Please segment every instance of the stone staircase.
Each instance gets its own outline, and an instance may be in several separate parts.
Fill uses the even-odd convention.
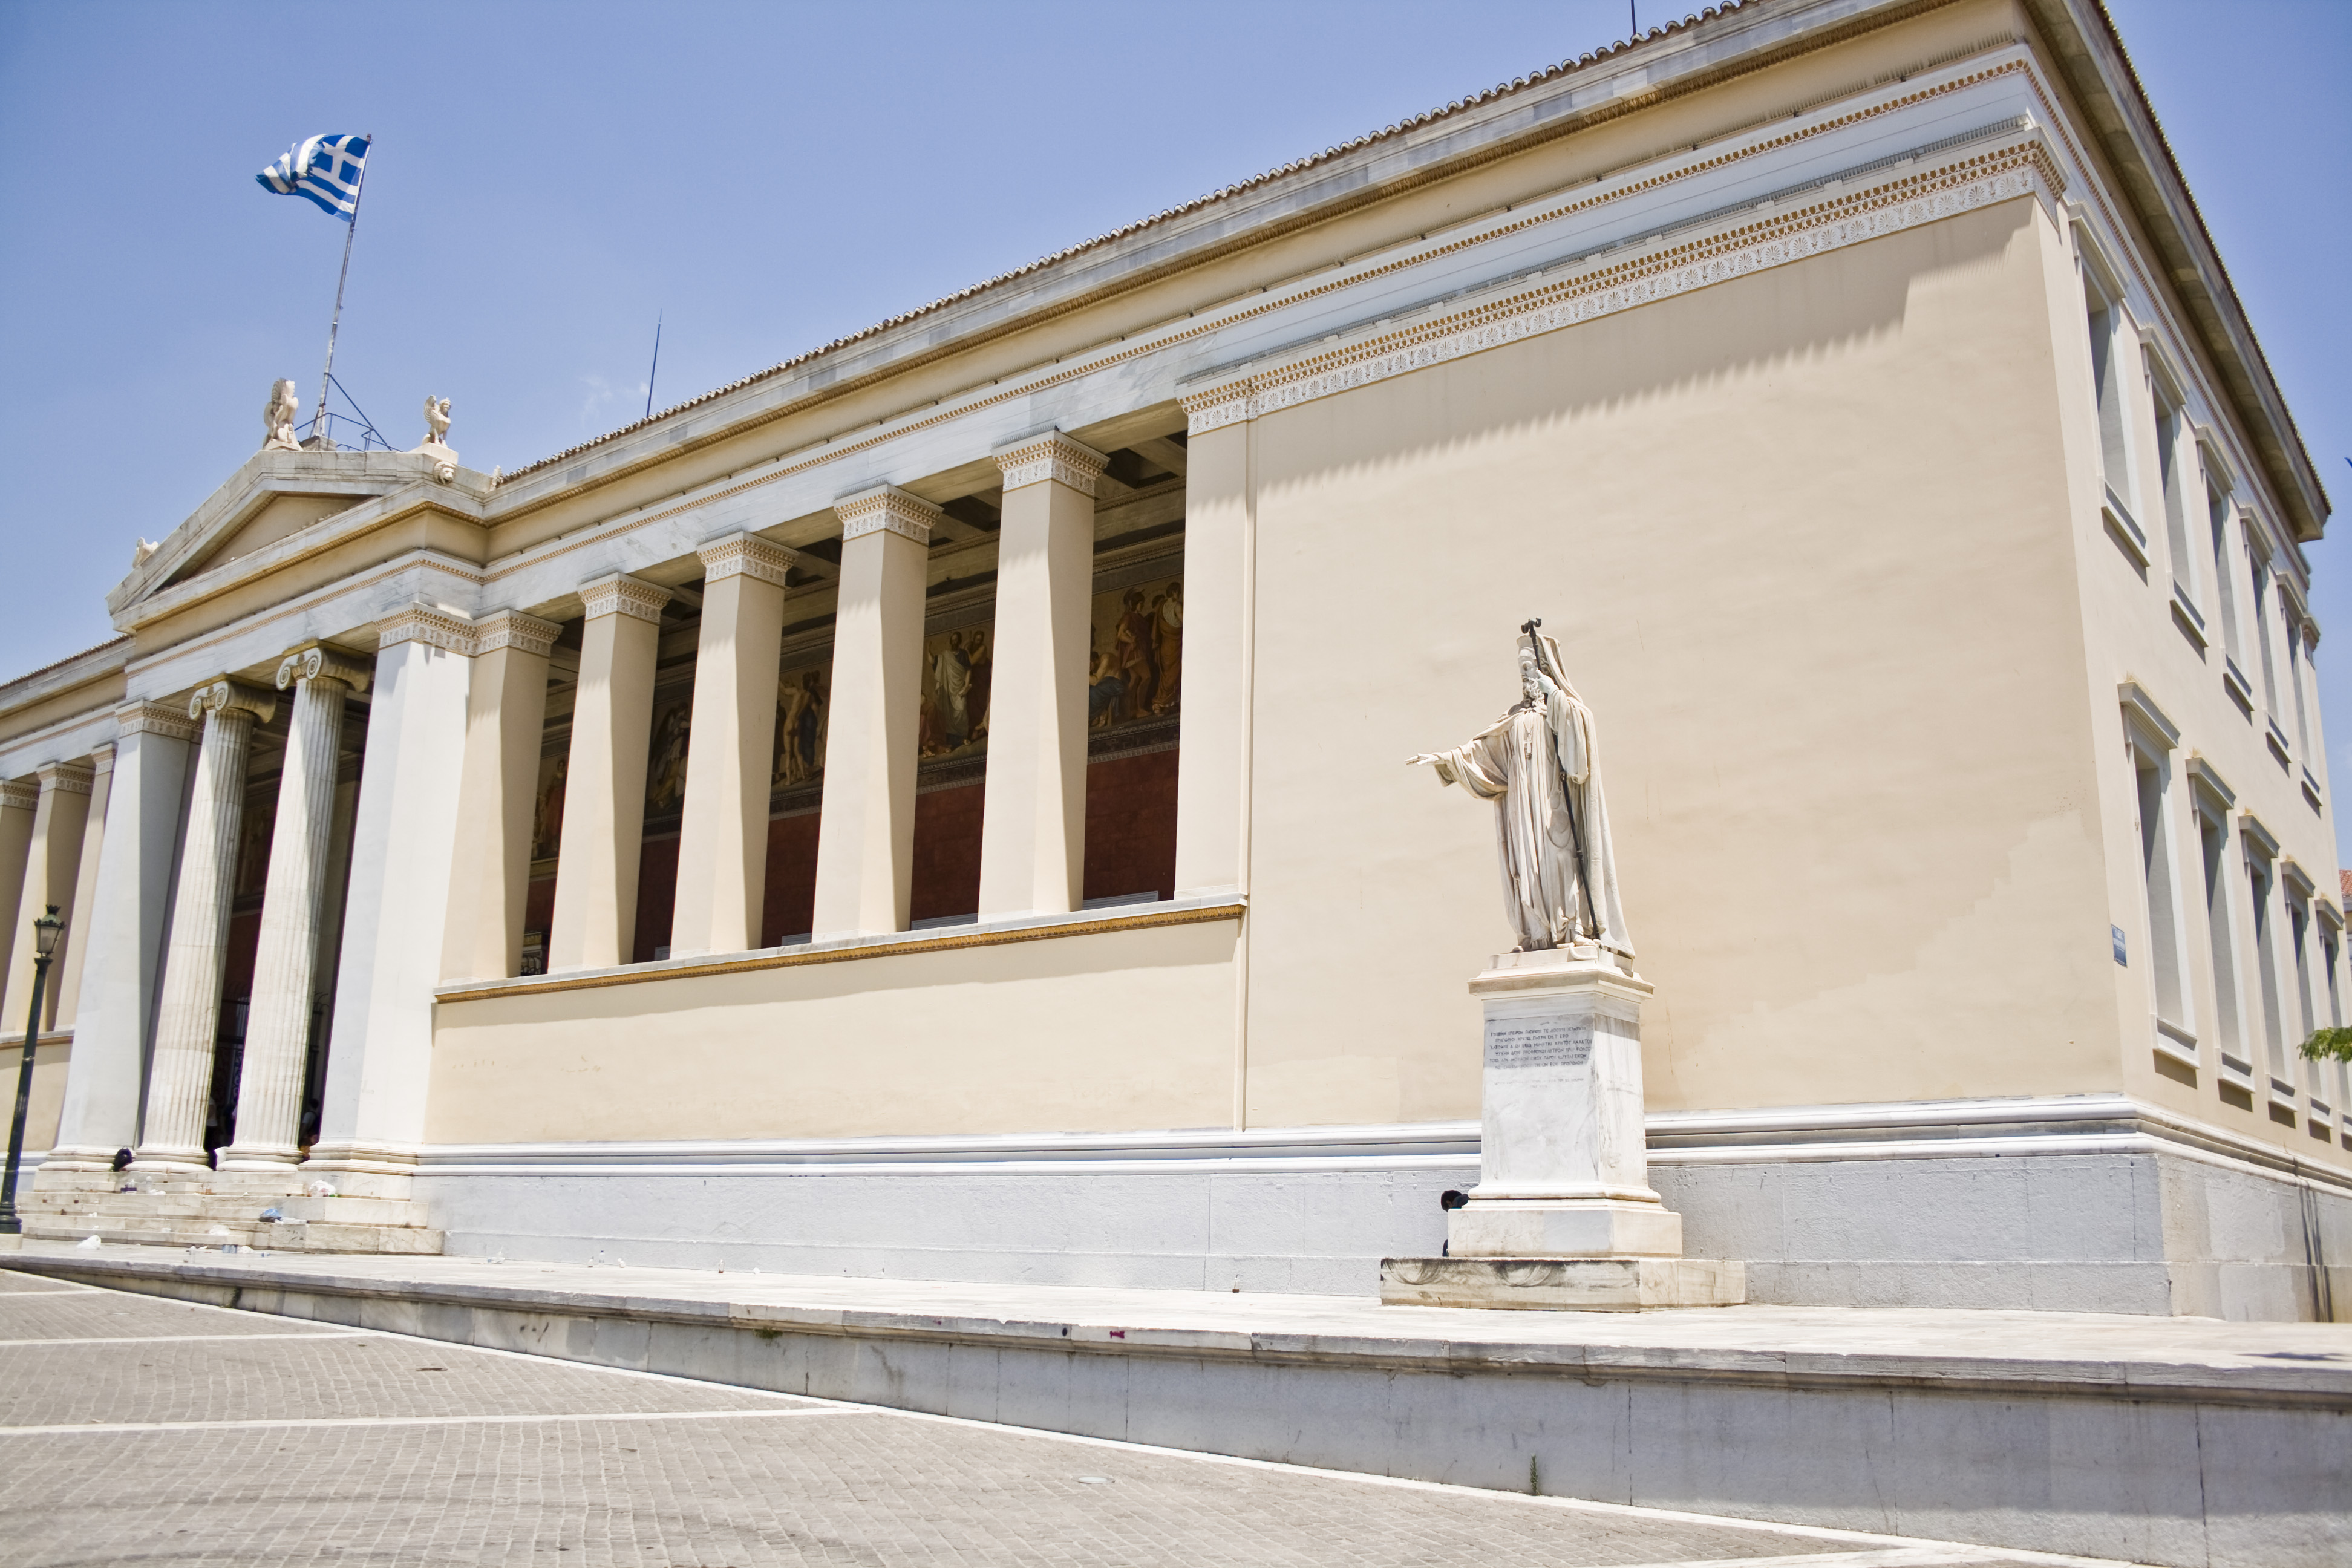
[[[321,1195],[295,1172],[91,1172],[43,1170],[18,1206],[27,1238],[78,1242],[95,1235],[104,1243],[218,1248],[232,1246],[275,1252],[439,1255],[445,1236],[428,1226],[425,1205],[404,1196],[409,1178],[338,1173],[331,1193]],[[283,1217],[271,1222],[260,1215],[273,1208]]]

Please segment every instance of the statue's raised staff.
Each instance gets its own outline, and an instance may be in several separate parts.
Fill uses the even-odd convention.
[[[1631,958],[1633,952],[1622,906],[1601,784],[1595,720],[1566,678],[1556,640],[1541,634],[1539,619],[1524,624],[1518,654],[1523,698],[1486,730],[1452,750],[1412,756],[1408,765],[1432,764],[1444,784],[1455,784],[1496,805],[1498,858],[1507,913],[1521,953],[1591,944]]]

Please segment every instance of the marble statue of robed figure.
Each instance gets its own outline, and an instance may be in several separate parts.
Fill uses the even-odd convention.
[[[1594,718],[1566,679],[1556,640],[1538,632],[1533,621],[1523,629],[1518,651],[1523,698],[1491,725],[1458,747],[1410,758],[1409,765],[1432,764],[1444,784],[1456,784],[1496,806],[1497,848],[1506,910],[1522,953],[1590,944],[1632,958],[1633,952],[1622,910],[1603,795]]]

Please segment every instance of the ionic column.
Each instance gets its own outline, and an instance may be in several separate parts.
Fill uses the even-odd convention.
[[[317,964],[317,932],[327,871],[345,695],[368,682],[368,669],[315,645],[287,656],[276,672],[278,689],[295,690],[268,862],[232,1144],[220,1152],[219,1169],[288,1168],[299,1161],[299,1126]]]
[[[929,533],[940,509],[886,485],[835,502],[843,524],[841,569],[814,895],[814,929],[816,940],[902,931],[908,918],[924,609]]]
[[[93,772],[76,763],[52,763],[37,769],[37,798],[14,925],[7,938],[12,955],[0,1011],[0,1038],[18,1037],[26,1022],[37,967],[35,957],[33,922],[53,905],[70,931],[81,842],[89,814]],[[56,988],[54,978],[44,998],[45,1016],[53,1006]]]
[[[187,710],[204,723],[172,917],[138,1163],[142,1168],[203,1167],[208,1163],[203,1141],[215,1043],[247,758],[253,726],[275,713],[275,695],[223,679],[198,689]]]
[[[97,885],[117,747],[109,742],[92,748],[90,790],[81,840],[76,858],[77,871],[68,917],[51,988],[47,1026],[53,1029],[72,1029],[77,1019],[81,982],[89,946],[85,929],[94,917]]]
[[[328,1053],[320,1136],[302,1171],[405,1173],[423,1138],[431,1065],[433,996],[441,963],[452,869],[475,630],[473,621],[432,606],[417,604],[382,623],[361,775]]]
[[[191,750],[201,731],[184,709],[138,701],[117,710],[113,765],[92,889],[81,901],[80,931],[68,931],[68,973],[78,976],[73,1014],[75,1038],[68,1063],[59,1130],[44,1171],[105,1170],[117,1150],[137,1142],[145,1047],[154,1005],[161,948]]]
[[[550,972],[624,965],[633,955],[653,689],[663,607],[671,596],[666,589],[616,574],[581,585],[586,617],[572,730],[549,960]]]
[[[0,911],[15,911],[20,905],[33,841],[40,795],[37,777],[0,781]],[[0,940],[0,988],[4,988],[19,943],[14,932]]]
[[[506,977],[520,973],[536,790],[549,677],[549,658],[559,625],[505,609],[478,619],[448,910],[440,971],[444,980]]]
[[[1253,425],[1245,420],[1195,433],[1190,442],[1186,492],[1182,743],[1179,753],[1175,893],[1180,898],[1238,892],[1246,886],[1250,632],[1248,608],[1254,558],[1254,500],[1250,491],[1249,451]]]
[[[764,889],[772,765],[786,574],[795,553],[748,533],[736,533],[698,550],[706,573],[682,820],[671,955],[749,951],[759,943]]]
[[[1083,889],[1089,627],[1096,481],[1107,465],[1106,457],[1055,431],[996,452],[1004,480],[999,561],[979,900],[979,916],[1066,912],[1080,906]]]

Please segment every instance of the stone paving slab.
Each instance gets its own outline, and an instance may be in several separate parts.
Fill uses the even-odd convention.
[[[945,1565],[1075,1564],[1148,1567],[1402,1568],[1428,1564],[1641,1568],[1983,1568],[2089,1561],[1813,1531],[1257,1464],[777,1396],[369,1332],[320,1333],[293,1342],[213,1337],[231,1311],[158,1301],[191,1339],[98,1347],[0,1345],[0,1394],[48,1416],[102,1411],[110,1425],[0,1430],[0,1553],[11,1563],[556,1563],[743,1568],[769,1564]],[[266,1401],[221,1394],[259,1376],[269,1384]]]
[[[189,1334],[185,1304],[107,1290],[46,1294],[27,1291],[0,1293],[0,1340],[80,1338],[128,1339],[154,1334]],[[205,1332],[231,1335],[325,1331],[327,1326],[250,1313],[220,1311],[211,1315]]]

